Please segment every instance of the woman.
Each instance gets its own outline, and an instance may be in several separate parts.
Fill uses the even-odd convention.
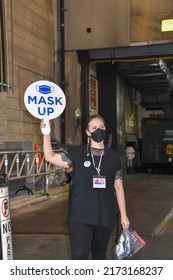
[[[51,146],[50,135],[43,135],[43,148],[46,161],[63,168],[70,169],[72,170],[72,182],[69,193],[69,218],[68,222],[70,242],[72,253],[72,259],[88,259],[91,251],[92,255],[92,259],[99,260],[106,259],[107,248],[114,228],[117,222],[117,203],[119,207],[121,219],[121,224],[123,229],[129,227],[129,221],[126,212],[125,198],[122,177],[122,166],[118,155],[116,151],[105,147],[104,142],[106,135],[106,131],[105,122],[100,115],[95,115],[89,117],[86,123],[86,133],[88,137],[88,145],[83,145],[69,149],[68,152],[54,153]],[[40,127],[43,127],[42,122]]]

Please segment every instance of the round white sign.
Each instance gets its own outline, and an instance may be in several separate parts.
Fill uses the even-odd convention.
[[[34,117],[41,119],[43,119],[43,118],[48,120],[53,119],[61,115],[63,112],[65,108],[66,104],[66,99],[64,94],[60,87],[54,83],[46,80],[42,80],[32,83],[26,90],[24,96],[24,102],[27,109]]]

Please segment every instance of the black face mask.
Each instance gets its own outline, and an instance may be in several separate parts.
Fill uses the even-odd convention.
[[[101,142],[105,139],[106,135],[106,130],[98,128],[99,129],[94,130],[91,134],[91,138],[96,142]]]

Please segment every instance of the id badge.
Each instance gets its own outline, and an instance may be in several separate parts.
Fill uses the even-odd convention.
[[[106,176],[102,176],[96,175],[94,176],[93,177],[93,188],[102,189],[106,189]]]

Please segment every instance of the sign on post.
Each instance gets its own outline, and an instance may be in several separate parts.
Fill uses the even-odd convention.
[[[64,94],[60,87],[54,83],[49,81],[44,80],[40,80],[33,83],[26,89],[24,96],[24,102],[27,109],[30,113],[31,114],[37,118],[42,119],[44,119],[44,123],[45,127],[42,128],[42,133],[45,134],[49,134],[50,132],[49,120],[53,119],[61,115],[63,112],[65,108],[66,104],[66,99]]]
[[[0,242],[1,240],[0,249],[0,258],[4,260],[12,260],[13,258],[12,236],[11,223],[10,212],[9,193],[8,186],[0,186]]]

